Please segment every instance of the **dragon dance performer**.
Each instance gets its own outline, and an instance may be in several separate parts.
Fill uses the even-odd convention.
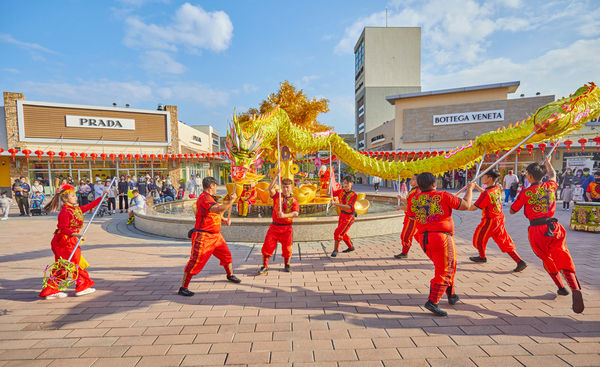
[[[290,259],[292,255],[293,231],[292,225],[294,217],[299,216],[299,202],[292,194],[293,181],[287,177],[282,180],[281,197],[282,203],[280,212],[279,193],[275,188],[276,181],[278,181],[279,171],[273,178],[268,188],[273,202],[273,208],[272,223],[268,230],[262,247],[263,263],[258,272],[259,276],[268,274],[268,265],[270,257],[273,256],[278,241],[282,246],[282,256],[284,259],[284,271],[290,272]]]
[[[75,189],[72,185],[67,184],[62,186],[60,190],[45,207],[44,210],[48,212],[57,210],[61,202],[63,204],[58,217],[58,223],[51,244],[51,248],[55,256],[55,261],[61,259],[68,259],[80,238],[86,239],[79,232],[83,226],[84,220],[83,214],[100,204],[102,197],[100,197],[88,204],[83,206],[78,206],[78,201]],[[96,283],[90,279],[89,275],[85,269],[88,265],[81,253],[81,249],[79,246],[71,259],[72,262],[78,265],[78,276],[76,280],[76,297],[95,292],[92,286]],[[67,294],[58,290],[58,286],[52,282],[51,281],[38,295],[47,299],[64,298]]]
[[[256,202],[257,194],[257,190],[249,184],[244,184],[243,189],[240,195],[237,205],[238,215],[241,217],[246,217],[248,213],[250,205],[254,204]]]
[[[319,176],[320,188],[325,194],[329,188],[331,182],[330,181],[330,176],[331,172],[330,171],[327,167],[326,165],[322,165],[319,170]]]
[[[402,249],[402,253],[394,255],[395,258],[400,259],[406,258],[410,249],[416,230],[416,225],[414,215],[412,208],[412,201],[414,197],[420,193],[417,181],[418,174],[416,174],[411,177],[410,182],[411,190],[405,199],[406,202],[401,204],[398,208],[399,210],[404,209],[404,217],[403,228],[401,233]],[[399,196],[402,201],[404,199]]]
[[[417,229],[415,237],[428,257],[433,261],[436,273],[430,282],[430,294],[424,307],[438,316],[446,316],[447,312],[442,310],[437,306],[445,291],[448,297],[449,304],[453,305],[460,299],[455,293],[456,255],[455,246],[453,241],[454,227],[452,216],[452,210],[468,210],[471,205],[472,192],[474,184],[469,182],[463,199],[449,193],[436,190],[436,178],[432,173],[426,172],[420,174],[417,179],[419,188],[422,192],[413,199],[413,208]]]
[[[475,189],[481,193],[477,201],[470,206],[469,210],[474,211],[478,209],[482,209],[482,220],[476,229],[473,238],[473,245],[479,251],[479,256],[470,257],[469,259],[474,262],[481,263],[487,262],[486,253],[486,244],[491,237],[498,245],[501,251],[507,253],[517,264],[516,268],[512,271],[517,272],[524,270],[527,266],[526,262],[522,260],[516,251],[515,244],[507,232],[505,226],[505,218],[502,209],[502,191],[496,181],[499,176],[498,170],[492,169],[482,176],[482,183],[487,186],[485,190],[475,185]]]
[[[585,309],[580,285],[576,277],[574,264],[566,244],[566,231],[554,216],[556,208],[555,193],[558,186],[556,182],[556,173],[551,164],[549,156],[545,161],[543,166],[537,163],[531,163],[526,169],[526,178],[532,185],[521,192],[510,209],[510,213],[514,214],[524,207],[524,214],[529,221],[528,236],[533,251],[543,262],[544,267],[558,288],[557,294],[565,296],[569,294],[560,277],[559,271],[561,271],[572,291],[572,308],[575,313],[581,313]],[[540,182],[548,173],[548,181],[544,183]]]
[[[594,181],[591,182],[588,186],[586,192],[586,194],[588,201],[593,202],[600,202],[600,171],[598,171],[594,173]]]
[[[338,220],[338,226],[334,232],[334,250],[330,256],[335,258],[338,254],[340,241],[343,240],[348,247],[342,252],[351,252],[356,249],[347,233],[354,222],[356,214],[355,208],[355,204],[357,200],[357,194],[352,189],[354,177],[349,175],[344,177],[342,188],[333,191],[334,201],[332,204],[340,208],[340,214]]]
[[[192,245],[191,256],[184,270],[184,274],[181,287],[178,292],[179,295],[189,297],[195,294],[188,289],[191,278],[202,270],[209,258],[213,255],[220,260],[220,265],[224,267],[229,281],[236,283],[241,283],[240,279],[233,275],[232,260],[230,251],[220,231],[222,222],[230,225],[230,220],[222,217],[221,214],[231,207],[235,201],[236,197],[235,190],[231,195],[230,200],[222,204],[218,204],[215,197],[217,186],[216,180],[212,177],[205,177],[202,181],[203,191],[198,198],[196,202],[197,209],[195,227],[191,231],[191,239]]]

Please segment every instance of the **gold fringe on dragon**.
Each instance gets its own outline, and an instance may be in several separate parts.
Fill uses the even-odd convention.
[[[525,138],[535,132],[527,144],[556,139],[581,128],[590,120],[600,115],[600,89],[591,81],[580,88],[572,95],[541,107],[531,116],[524,120],[482,135],[462,146],[437,156],[408,162],[379,160],[365,156],[347,145],[340,136],[331,131],[311,131],[293,124],[284,110],[277,107],[267,114],[256,116],[241,124],[235,116],[227,134],[227,154],[231,161],[232,177],[235,182],[256,182],[263,178],[252,170],[253,165],[260,156],[275,162],[277,158],[277,135],[279,131],[280,146],[286,146],[296,154],[305,154],[328,150],[331,146],[332,153],[347,165],[362,173],[387,179],[409,178],[415,173],[426,172],[438,174],[454,169],[472,165],[481,158],[485,151],[490,152],[507,150],[518,144]]]

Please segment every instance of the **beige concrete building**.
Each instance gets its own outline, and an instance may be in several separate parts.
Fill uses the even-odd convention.
[[[417,92],[421,90],[420,81],[421,29],[417,27],[365,27],[355,46],[355,105],[357,149],[362,150],[367,146],[366,137],[366,132],[394,118],[394,109],[385,101],[385,97],[393,94]]]

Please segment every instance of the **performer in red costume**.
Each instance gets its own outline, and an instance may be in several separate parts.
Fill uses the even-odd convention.
[[[401,202],[397,209],[400,210],[404,210],[404,217],[403,228],[401,233],[402,249],[401,253],[393,256],[397,259],[401,259],[406,258],[410,249],[416,230],[416,225],[412,208],[412,202],[415,196],[421,192],[418,187],[417,178],[418,174],[414,174],[410,180],[410,185],[411,189],[406,198],[402,198],[399,194],[398,198],[402,201]]]
[[[243,189],[240,195],[237,205],[238,215],[241,217],[246,217],[248,213],[250,205],[255,204],[257,195],[257,190],[249,184],[244,184]]]
[[[330,182],[330,171],[327,167],[326,165],[322,165],[319,171],[319,173],[320,189],[324,191],[322,192],[326,192],[329,188]]]
[[[58,223],[51,243],[51,247],[55,257],[55,261],[62,259],[68,259],[80,238],[85,239],[79,232],[83,226],[84,220],[83,213],[95,208],[100,202],[102,198],[100,197],[88,204],[83,206],[78,206],[78,201],[74,187],[70,185],[63,185],[60,190],[45,207],[44,210],[48,212],[57,210],[62,201],[62,208],[58,216]],[[92,286],[96,283],[90,279],[89,275],[85,269],[88,265],[81,253],[81,247],[78,247],[70,261],[79,266],[78,273],[78,277],[76,281],[76,297],[95,292]],[[47,299],[64,298],[67,294],[58,290],[56,284],[50,283],[40,292],[39,296]]]
[[[268,272],[268,265],[270,257],[273,256],[278,241],[282,246],[282,256],[284,259],[284,271],[290,272],[290,259],[292,255],[293,227],[292,229],[293,218],[299,216],[299,203],[297,199],[292,196],[293,181],[288,178],[282,179],[282,193],[281,197],[282,203],[282,210],[279,209],[279,193],[275,188],[275,184],[278,178],[279,172],[274,177],[269,186],[269,190],[273,203],[273,208],[272,223],[267,232],[262,248],[263,260],[263,264],[257,274],[265,276]]]
[[[354,222],[356,214],[355,208],[355,204],[357,200],[357,194],[352,189],[354,178],[348,175],[344,177],[342,188],[333,191],[334,200],[333,205],[339,207],[341,212],[340,213],[338,221],[338,226],[334,232],[334,250],[330,256],[335,258],[338,254],[340,241],[343,240],[348,247],[342,252],[351,252],[356,249],[347,233]]]
[[[556,182],[556,173],[547,157],[543,166],[537,163],[530,164],[526,169],[526,176],[531,186],[521,192],[510,208],[510,213],[515,214],[524,206],[524,214],[530,222],[528,233],[530,244],[534,252],[543,262],[544,267],[557,286],[559,295],[568,295],[569,291],[565,288],[558,271],[561,271],[572,291],[572,308],[575,313],[581,313],[585,309],[580,285],[575,275],[575,267],[566,244],[566,231],[554,216],[556,208],[555,193],[558,186]],[[548,181],[544,183],[540,182],[548,173]]]
[[[453,305],[460,299],[455,293],[454,281],[456,270],[456,255],[455,246],[453,241],[454,227],[452,216],[452,210],[467,210],[471,205],[472,192],[474,184],[469,182],[463,199],[449,193],[436,190],[436,179],[433,174],[426,172],[420,174],[417,179],[418,185],[421,192],[413,200],[412,209],[415,214],[417,230],[415,237],[428,257],[433,261],[435,269],[435,274],[431,281],[429,298],[424,307],[438,316],[446,316],[447,312],[442,310],[437,306],[445,291],[448,297],[449,304]]]
[[[473,238],[473,245],[479,252],[479,256],[470,257],[469,259],[474,262],[483,263],[487,262],[486,253],[486,244],[491,237],[498,245],[501,251],[506,253],[518,264],[513,272],[519,272],[525,269],[527,265],[520,257],[517,253],[514,242],[508,234],[505,227],[505,218],[502,209],[502,190],[497,186],[496,181],[499,176],[498,170],[492,169],[482,176],[482,183],[486,186],[485,190],[476,185],[475,189],[481,193],[477,201],[470,206],[469,210],[474,211],[480,209],[482,210],[482,220],[476,229]]]
[[[235,201],[236,197],[235,190],[231,195],[230,200],[222,204],[218,204],[215,197],[217,186],[216,180],[212,177],[206,177],[202,180],[203,190],[196,202],[197,211],[195,228],[190,231],[192,246],[191,256],[184,270],[184,274],[182,284],[178,292],[179,295],[189,297],[195,294],[188,289],[191,278],[202,270],[209,258],[213,255],[220,260],[220,264],[224,267],[229,281],[236,283],[240,283],[242,281],[233,274],[231,253],[220,231],[222,221],[229,225],[231,220],[222,218],[221,214],[231,207]]]

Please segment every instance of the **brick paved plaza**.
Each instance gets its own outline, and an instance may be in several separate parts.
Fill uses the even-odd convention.
[[[277,253],[268,276],[254,276],[261,259],[260,244],[231,244],[236,272],[243,282],[238,285],[226,281],[223,270],[215,259],[189,285],[196,295],[189,299],[176,295],[190,250],[189,242],[147,236],[124,224],[125,214],[99,219],[91,226],[82,252],[91,265],[89,271],[98,292],[80,298],[72,297],[49,301],[38,299],[44,267],[53,261],[49,243],[56,223],[56,217],[13,218],[0,224],[2,274],[0,278],[0,366],[296,366],[545,366],[600,366],[600,235],[567,230],[568,244],[576,264],[586,303],[584,314],[576,315],[571,311],[571,296],[556,298],[556,288],[527,244],[525,219],[521,213],[507,219],[508,230],[529,267],[521,273],[513,274],[514,262],[490,242],[487,264],[474,264],[467,259],[477,254],[470,241],[481,214],[477,212],[456,212],[458,261],[457,292],[462,300],[454,306],[449,306],[444,298],[440,304],[450,315],[440,319],[423,308],[434,268],[415,242],[407,260],[395,260],[392,255],[399,252],[398,236],[382,236],[356,240],[357,251],[330,259],[333,242],[305,243],[295,247],[291,274],[281,272],[282,260]],[[568,213],[560,211],[557,218],[567,227]]]

